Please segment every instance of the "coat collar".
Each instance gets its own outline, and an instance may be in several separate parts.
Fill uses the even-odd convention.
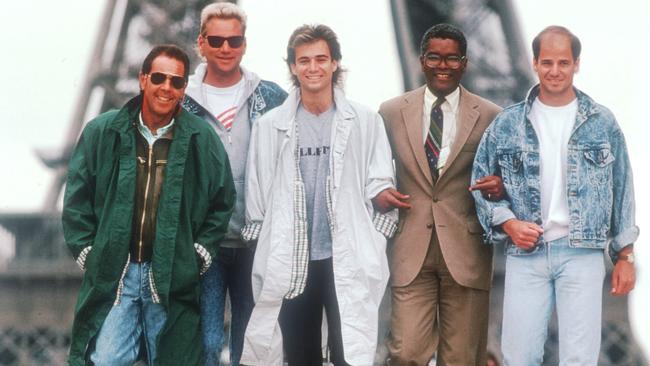
[[[108,128],[116,131],[121,134],[129,132],[131,129],[136,128],[136,124],[138,123],[138,116],[140,112],[142,104],[142,97],[139,95],[129,100],[119,111],[113,120],[108,123]],[[198,132],[198,130],[194,124],[190,121],[190,114],[186,110],[179,106],[179,109],[177,113],[174,117],[175,121],[174,126],[174,136],[187,134],[190,135]]]
[[[599,105],[587,94],[575,87],[573,87],[578,103],[578,107],[575,124],[572,131],[574,131],[578,128],[591,116],[601,112]],[[524,115],[522,120],[526,120],[529,113],[536,98],[538,97],[540,89],[540,84],[537,84],[528,91],[525,101],[525,106],[523,111]]]
[[[428,187],[433,186],[433,180],[431,175],[424,148],[422,132],[422,126],[423,104],[425,90],[426,86],[421,87],[409,92],[404,95],[403,103],[401,109],[402,121],[405,127],[411,148],[421,172],[425,177],[428,183]]]
[[[295,117],[301,98],[299,89],[294,88],[289,94],[284,103],[278,107],[281,117],[274,120],[273,124],[275,128],[286,131],[291,130],[295,121]],[[345,96],[344,92],[338,88],[334,88],[334,102],[336,107],[335,120],[348,120],[354,118],[355,114],[354,110]]]
[[[207,102],[205,94],[203,90],[203,81],[207,72],[207,63],[201,62],[196,68],[193,74],[188,77],[188,85],[186,90],[186,94],[194,99],[200,105],[205,108],[207,107]],[[240,96],[237,102],[238,109],[242,107],[246,101],[258,86],[261,80],[259,76],[240,65],[240,68],[244,82]]]
[[[352,104],[346,99],[342,89],[334,88],[334,101],[336,109],[333,121],[331,140],[330,174],[335,188],[339,186],[341,179],[341,174],[337,173],[342,171],[344,162],[344,157],[353,123],[350,122],[357,117],[357,115]],[[293,137],[295,132],[295,117],[298,106],[300,102],[300,93],[299,89],[293,89],[283,104],[277,108],[277,116],[273,121],[273,127],[280,131],[284,131],[285,135],[284,141],[281,150],[290,147],[294,149],[296,142]]]
[[[410,145],[421,172],[424,176],[429,184],[429,186],[433,186],[433,180],[427,160],[423,144],[422,127],[423,101],[426,85],[405,94],[402,107],[401,106],[402,121],[405,126]],[[478,108],[479,104],[476,96],[468,91],[461,84],[460,89],[460,96],[456,135],[450,149],[449,157],[444,168],[440,173],[438,180],[442,179],[445,173],[452,165],[471,133],[480,115]]]

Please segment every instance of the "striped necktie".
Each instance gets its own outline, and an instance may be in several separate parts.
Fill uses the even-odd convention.
[[[438,98],[432,107],[430,118],[430,125],[425,144],[425,150],[431,173],[433,179],[436,180],[438,176],[437,164],[442,142],[443,120],[443,114],[441,108],[441,104],[445,102],[445,98]]]

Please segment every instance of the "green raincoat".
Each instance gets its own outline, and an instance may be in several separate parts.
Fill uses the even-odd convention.
[[[152,261],[153,288],[167,312],[167,321],[158,337],[156,365],[198,365],[202,357],[202,347],[200,317],[200,263],[194,249],[194,243],[200,243],[214,259],[219,241],[224,237],[235,200],[235,193],[229,162],[224,148],[213,129],[201,119],[181,109],[175,117],[174,132],[159,203]],[[136,126],[141,105],[141,97],[135,97],[120,110],[104,113],[89,123],[85,128],[71,157],[62,216],[65,240],[75,258],[88,246],[92,247],[85,260],[85,272],[75,310],[69,364],[74,365],[89,365],[89,346],[96,336],[116,298],[118,285],[127,261],[130,243],[136,179]]]

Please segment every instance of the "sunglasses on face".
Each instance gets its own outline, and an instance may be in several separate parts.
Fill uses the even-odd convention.
[[[226,40],[231,48],[238,48],[242,46],[245,40],[245,36],[232,36],[228,37],[216,36],[206,36],[209,45],[214,48],[221,48]]]
[[[155,72],[148,75],[150,80],[154,85],[159,85],[163,83],[170,78],[172,87],[176,89],[181,89],[185,86],[186,82],[184,77],[176,75],[171,74],[167,74],[159,72]]]

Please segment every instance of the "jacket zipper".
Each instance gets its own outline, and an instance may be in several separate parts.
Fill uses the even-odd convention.
[[[147,209],[148,203],[148,198],[150,185],[151,175],[152,157],[153,151],[153,147],[151,144],[148,149],[147,173],[147,177],[146,186],[144,194],[144,203],[143,208],[140,225],[140,236],[138,244],[138,254],[136,259],[139,263],[142,259],[143,240],[144,226]]]

